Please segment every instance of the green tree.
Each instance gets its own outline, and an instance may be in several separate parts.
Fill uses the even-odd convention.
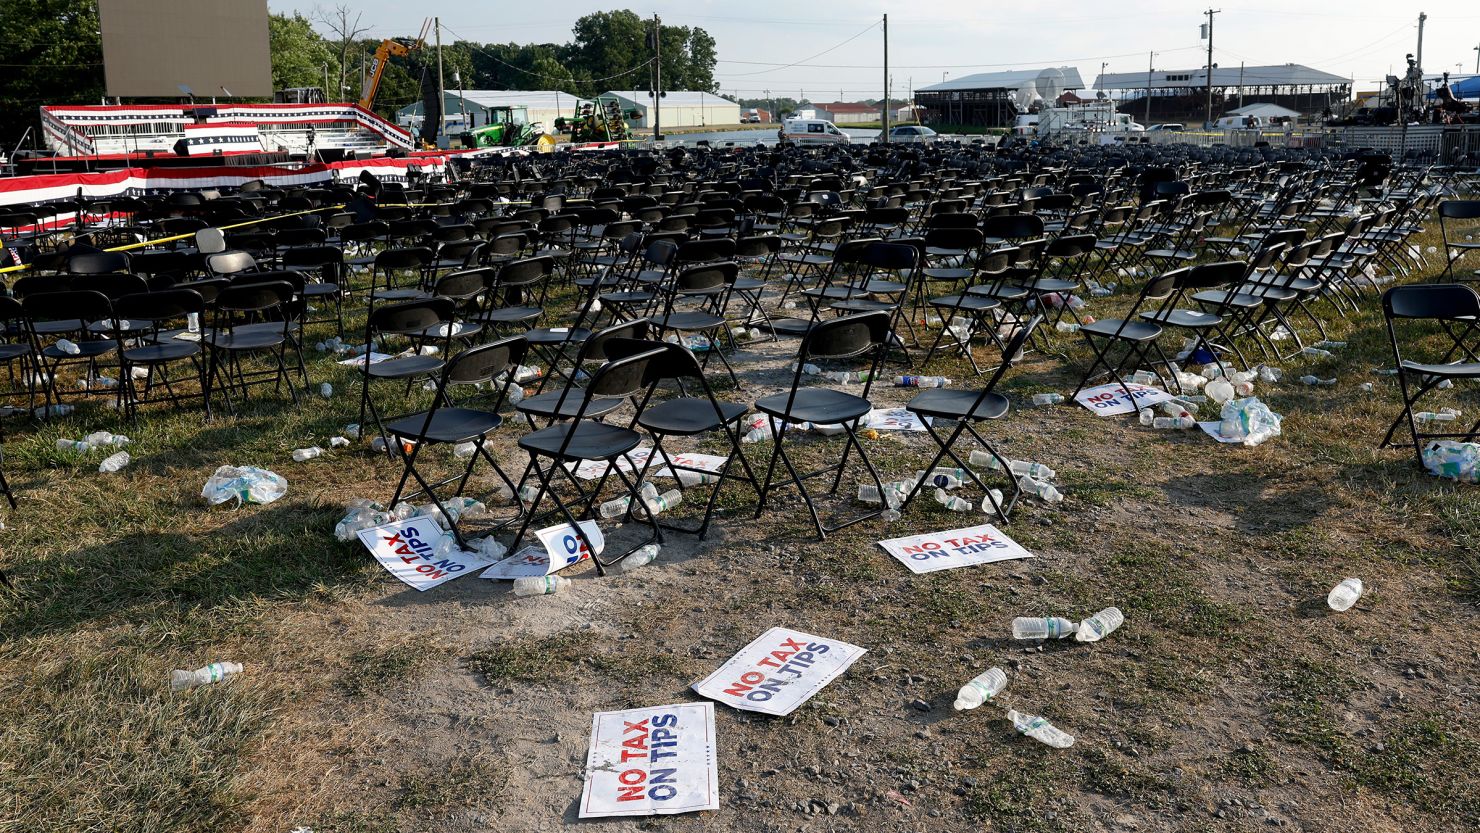
[[[104,75],[98,19],[95,0],[0,0],[0,13],[5,43],[0,69],[0,145],[12,149],[30,127],[33,139],[38,139],[40,104],[98,103],[104,95]]]
[[[295,13],[291,16],[273,13],[269,18],[269,35],[272,75],[274,89],[323,86],[327,67],[331,76],[331,86],[338,75],[338,58],[332,47],[314,29],[311,20]],[[337,100],[336,92],[332,88],[325,91],[331,100]]]

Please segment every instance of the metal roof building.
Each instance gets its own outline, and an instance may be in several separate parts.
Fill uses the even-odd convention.
[[[1262,66],[1217,66],[1212,69],[1213,117],[1217,117],[1231,108],[1256,103],[1274,104],[1305,114],[1319,113],[1348,98],[1352,82],[1347,78],[1297,64]],[[1206,108],[1208,73],[1204,67],[1190,69],[1161,70],[1104,74],[1096,79],[1095,89],[1117,92],[1121,111],[1147,117],[1147,94],[1151,96],[1149,120],[1154,121],[1201,121]]]
[[[548,130],[554,130],[554,123],[557,118],[574,116],[578,108],[590,101],[559,90],[457,90],[447,89],[444,98],[444,120],[449,126],[449,131],[481,126],[488,123],[487,109],[502,106],[527,107],[530,122],[542,122]],[[407,127],[420,126],[423,107],[419,101],[397,111],[397,123]],[[464,108],[468,116],[469,125],[462,125]]]
[[[740,123],[740,108],[737,103],[709,93],[696,91],[670,91],[661,99],[661,120],[664,128],[720,125],[736,125]],[[620,99],[623,111],[638,111],[640,118],[629,119],[629,126],[636,128],[652,128],[652,115],[653,99],[649,97],[647,90],[607,91],[602,97],[615,97]]]
[[[1019,111],[1015,98],[1018,91],[1033,88],[1036,94],[1039,78],[1052,79],[1056,88],[1047,97],[1051,100],[1064,91],[1083,89],[1085,85],[1076,67],[1050,67],[1049,68],[982,73],[953,78],[914,90],[917,104],[927,110],[931,121],[951,125],[995,127],[1007,127],[1013,124]]]

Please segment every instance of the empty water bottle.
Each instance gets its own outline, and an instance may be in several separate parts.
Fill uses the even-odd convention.
[[[1330,608],[1338,612],[1345,611],[1354,606],[1364,592],[1363,582],[1358,578],[1346,578],[1330,591],[1327,601]]]
[[[118,452],[104,459],[99,466],[99,473],[112,473],[117,472],[129,464],[131,458],[128,452]]]
[[[333,393],[333,388],[331,384],[327,382],[320,384],[319,394],[320,392],[321,397],[327,399],[332,397]]]
[[[335,436],[330,438],[330,442],[331,448],[346,447],[350,445],[350,441],[348,438],[340,436]]]
[[[608,519],[624,515],[627,511],[630,504],[630,497],[624,496],[601,503],[598,508],[598,513],[599,517]]]
[[[1185,430],[1195,427],[1196,421],[1192,416],[1184,414],[1185,415],[1174,417],[1157,417],[1152,420],[1151,426],[1156,429],[1168,429]]]
[[[676,489],[672,489],[658,496],[644,497],[644,503],[653,516],[676,507],[682,503],[682,492]]]
[[[1359,385],[1359,390],[1370,393],[1375,391],[1375,387],[1374,383],[1370,382],[1364,382]]]
[[[959,488],[970,478],[970,474],[962,469],[934,468],[927,474],[922,471],[915,472],[915,479],[924,479],[927,484],[940,488],[947,489]]]
[[[1075,633],[1076,641],[1091,642],[1097,641],[1115,630],[1123,624],[1124,618],[1122,613],[1117,607],[1109,607],[1080,622]]]
[[[1226,378],[1215,378],[1207,383],[1204,389],[1204,394],[1215,403],[1221,404],[1234,398],[1235,392],[1233,385]]]
[[[1040,393],[1032,395],[1031,399],[1032,403],[1036,406],[1056,405],[1064,401],[1063,395],[1056,393]]]
[[[1063,639],[1073,634],[1078,627],[1076,623],[1061,617],[1017,617],[1012,622],[1013,637],[1020,640],[1043,639]]]
[[[1001,668],[993,667],[969,681],[959,689],[954,705],[955,710],[971,710],[979,707],[1006,688],[1008,680]]]
[[[359,423],[352,423],[347,425],[342,429],[344,434],[348,437],[354,439],[360,438],[361,432]]]
[[[853,371],[831,371],[821,374],[823,377],[835,382],[846,384],[864,383],[869,379],[870,373],[866,371],[859,372]]]
[[[180,691],[204,685],[215,683],[242,672],[244,667],[239,663],[231,662],[217,662],[193,671],[178,669],[173,671],[171,677],[171,691]]]
[[[68,355],[79,355],[81,351],[80,346],[69,340],[64,338],[58,340],[54,346],[62,353]]]
[[[64,451],[85,452],[91,450],[92,445],[83,439],[83,441],[60,438],[56,442],[56,446],[59,451]]]
[[[1138,421],[1143,426],[1151,426],[1156,418],[1154,411],[1148,408],[1143,408],[1138,411]]]
[[[625,573],[640,568],[654,561],[660,553],[660,547],[655,544],[648,544],[619,561],[611,568],[614,573]]]
[[[316,446],[312,447],[297,449],[292,452],[292,457],[295,462],[303,462],[321,456],[324,452],[322,448]]]
[[[1337,383],[1337,378],[1324,379],[1311,375],[1300,376],[1298,381],[1307,386],[1333,386]]]
[[[915,482],[911,480],[888,482],[884,484],[884,498],[882,502],[890,509],[897,509],[903,502],[914,487]],[[871,484],[860,484],[858,491],[858,498],[859,502],[871,505],[881,505],[881,500],[878,487]]]
[[[1437,413],[1424,411],[1412,414],[1415,422],[1421,425],[1428,425],[1433,423],[1448,422],[1454,421],[1459,415],[1458,413],[1440,412]]]
[[[1137,370],[1128,376],[1126,381],[1133,384],[1144,385],[1155,385],[1159,380],[1158,375],[1150,371],[1142,370]]]
[[[971,502],[956,496],[950,494],[943,489],[937,488],[934,494],[935,500],[947,509],[951,511],[960,512],[971,512],[976,508]]]
[[[1068,748],[1072,746],[1075,738],[1052,725],[1047,719],[1040,716],[1026,715],[1013,710],[1009,710],[1007,716],[1016,730],[1028,737],[1032,738],[1052,747],[1059,748]]]
[[[1314,347],[1307,346],[1301,350],[1301,354],[1309,357],[1326,358],[1333,355],[1330,351]]]
[[[1008,465],[1012,474],[1021,476],[1025,475],[1040,480],[1051,480],[1056,477],[1056,473],[1052,468],[1040,463],[1017,460],[1008,460]],[[969,463],[973,465],[982,465],[994,470],[1001,471],[1001,466],[996,457],[987,451],[973,449],[968,458]]]
[[[1040,481],[1025,475],[1018,478],[1018,483],[1023,492],[1036,496],[1049,503],[1059,503],[1065,498],[1052,484]]]
[[[1081,329],[1081,325],[1077,323],[1065,321],[1056,322],[1055,329],[1060,332],[1069,333],[1077,332]]]
[[[554,594],[570,587],[570,580],[564,577],[552,575],[542,576],[526,577],[515,579],[513,586],[514,596],[525,597]]]
[[[675,474],[681,485],[685,488],[717,483],[721,480],[717,473],[692,471],[684,469],[676,469]]]
[[[989,489],[983,499],[980,508],[982,512],[990,514],[996,513],[999,507],[1005,506],[1003,492],[997,489]]]
[[[924,376],[908,375],[895,377],[894,384],[899,387],[940,388],[947,387],[950,383],[949,378],[938,376]]]

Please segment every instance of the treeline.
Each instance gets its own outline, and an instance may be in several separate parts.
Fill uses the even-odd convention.
[[[557,89],[588,97],[613,89],[648,90],[651,85],[653,20],[627,10],[591,13],[576,21],[569,42],[555,44],[481,43],[454,38],[442,45],[443,75],[448,89],[495,89]],[[0,0],[0,20],[5,22],[5,45],[0,56],[0,148],[11,150],[30,127],[35,128],[40,104],[100,104],[105,90],[96,0]],[[362,70],[381,41],[366,36],[373,23],[343,4],[330,10],[317,9],[313,16],[273,14],[269,21],[274,89],[326,86],[330,100],[358,100]],[[713,75],[717,57],[715,40],[701,27],[661,26],[662,82],[666,90],[718,91]],[[429,45],[408,59],[394,59],[384,75],[374,109],[386,116],[420,98],[422,73],[436,73],[436,51]],[[444,28],[444,41],[456,27]]]

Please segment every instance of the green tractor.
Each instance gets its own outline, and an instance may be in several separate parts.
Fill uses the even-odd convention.
[[[502,106],[486,108],[489,122],[485,125],[463,132],[459,137],[462,146],[470,149],[504,147],[520,147],[536,144],[540,132],[529,122],[527,107]]]
[[[582,105],[576,117],[557,119],[555,124],[558,131],[570,134],[572,143],[590,142],[621,141],[630,139],[632,135],[626,120],[641,118],[639,111],[623,112],[620,101],[612,98],[597,98],[593,103]]]

